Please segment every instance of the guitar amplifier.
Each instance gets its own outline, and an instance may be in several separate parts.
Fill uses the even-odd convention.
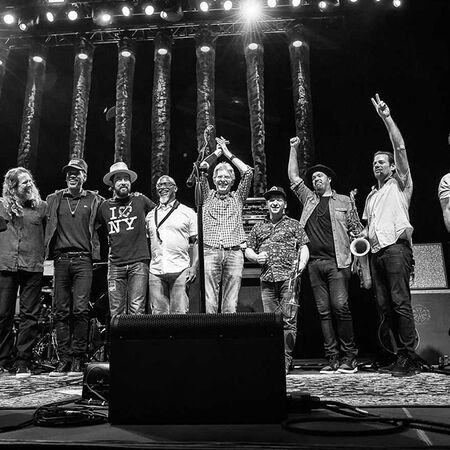
[[[264,423],[280,423],[286,415],[286,385],[284,359],[283,323],[280,315],[260,313],[237,313],[232,314],[144,315],[120,315],[113,318],[111,324],[109,419],[112,424]]]
[[[416,349],[417,354],[430,364],[438,364],[440,356],[446,355],[450,355],[450,337],[449,333],[450,325],[450,289],[442,290],[420,290],[412,291],[412,305],[416,329],[418,336],[418,345]]]

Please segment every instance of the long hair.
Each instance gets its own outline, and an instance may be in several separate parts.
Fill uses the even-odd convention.
[[[21,200],[17,193],[18,192],[19,176],[24,173],[28,174],[32,180],[31,195],[30,203],[32,208],[37,208],[42,202],[40,194],[31,173],[26,169],[22,167],[17,167],[11,169],[5,174],[2,193],[5,209],[12,215],[19,216],[23,216],[23,207],[21,203]]]

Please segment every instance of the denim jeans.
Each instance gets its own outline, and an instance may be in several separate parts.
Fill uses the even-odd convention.
[[[261,295],[264,313],[270,313],[274,312],[283,314],[284,341],[285,353],[285,362],[287,368],[289,366],[292,360],[292,355],[295,345],[296,340],[298,304],[296,299],[295,305],[290,303],[289,279],[284,281],[272,282],[261,281]]]
[[[332,260],[320,259],[311,261],[308,266],[310,282],[320,317],[324,343],[325,356],[329,358],[341,352],[342,356],[347,359],[354,359],[357,355],[357,351],[354,340],[353,322],[348,304],[348,284],[350,277],[350,268],[338,269],[336,262]],[[333,325],[333,319],[336,324],[336,331]]]
[[[206,313],[217,313],[219,309],[219,300],[220,288],[222,293],[221,302],[221,313],[236,313],[239,292],[241,284],[243,264],[244,260],[242,250],[230,250],[206,248],[204,250],[205,282]]]
[[[109,262],[107,278],[108,280],[108,291],[111,317],[118,314],[144,314],[145,312],[149,265],[145,262],[136,262],[131,264],[121,265],[116,265]]]
[[[55,324],[59,356],[61,360],[67,361],[74,357],[86,357],[89,323],[89,303],[93,274],[92,258],[88,255],[81,255],[71,256],[63,254],[54,259],[54,300]]]
[[[186,314],[189,309],[189,299],[187,294],[186,275],[186,270],[181,272],[156,275],[149,272],[149,288],[151,308],[152,314]]]
[[[370,260],[371,274],[376,298],[382,322],[387,325],[386,330],[393,335],[397,346],[397,353],[415,355],[415,342],[416,336],[414,318],[411,303],[411,297],[409,285],[409,281],[412,268],[412,250],[409,243],[402,241],[384,248],[376,253],[371,254]]]
[[[19,289],[20,299],[19,326],[16,344],[16,360],[30,363],[32,359],[32,350],[37,339],[38,335],[38,320],[40,309],[40,299],[43,275],[41,272],[30,272],[19,270],[18,272],[0,271],[0,367],[4,367],[8,365],[12,362],[14,350],[14,341],[13,326],[18,287]]]

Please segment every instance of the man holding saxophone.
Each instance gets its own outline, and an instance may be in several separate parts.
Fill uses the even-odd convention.
[[[298,221],[287,216],[285,212],[286,206],[286,193],[282,187],[273,186],[264,194],[269,212],[269,217],[263,222],[256,224],[252,229],[249,235],[245,255],[250,261],[260,264],[262,268],[260,277],[261,281],[261,295],[264,312],[281,312],[283,316],[285,353],[285,365],[286,373],[289,373],[296,339],[298,302],[297,297],[297,287],[300,282],[300,276],[308,261],[309,252],[305,244],[309,241],[304,230],[300,225]]]
[[[361,236],[368,238],[372,251],[370,261],[371,272],[376,299],[382,316],[382,321],[388,326],[390,334],[393,334],[397,348],[397,359],[389,368],[394,376],[409,376],[420,372],[420,367],[417,361],[415,351],[415,328],[409,283],[413,265],[411,238],[413,228],[409,221],[409,208],[413,188],[413,184],[403,138],[391,115],[387,104],[377,95],[371,99],[375,109],[387,128],[394,152],[379,151],[375,153],[373,161],[373,172],[377,182],[367,197],[363,217],[368,222]]]
[[[306,174],[312,183],[313,190],[307,187],[304,180],[300,177],[297,154],[300,142],[297,136],[290,140],[290,154],[288,170],[291,187],[303,206],[300,224],[304,228],[309,239],[310,262],[308,266],[311,284],[320,317],[324,343],[325,355],[328,361],[327,365],[321,369],[321,373],[355,373],[357,369],[356,357],[357,351],[354,340],[353,322],[348,304],[348,283],[351,273],[351,259],[349,233],[354,230],[356,224],[352,223],[352,211],[349,196],[337,194],[331,187],[331,182],[335,177],[334,171],[327,166],[317,165],[310,168]]]

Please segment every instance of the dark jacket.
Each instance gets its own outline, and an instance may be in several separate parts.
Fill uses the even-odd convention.
[[[46,200],[48,205],[47,210],[47,223],[45,235],[45,256],[47,260],[52,255],[55,233],[57,228],[58,214],[58,209],[64,193],[68,189],[61,189],[52,194],[49,195]],[[91,194],[93,198],[89,222],[89,231],[92,256],[93,260],[100,260],[100,242],[96,228],[96,218],[98,207],[104,200],[104,198],[98,194],[98,191],[85,190],[87,194]]]

